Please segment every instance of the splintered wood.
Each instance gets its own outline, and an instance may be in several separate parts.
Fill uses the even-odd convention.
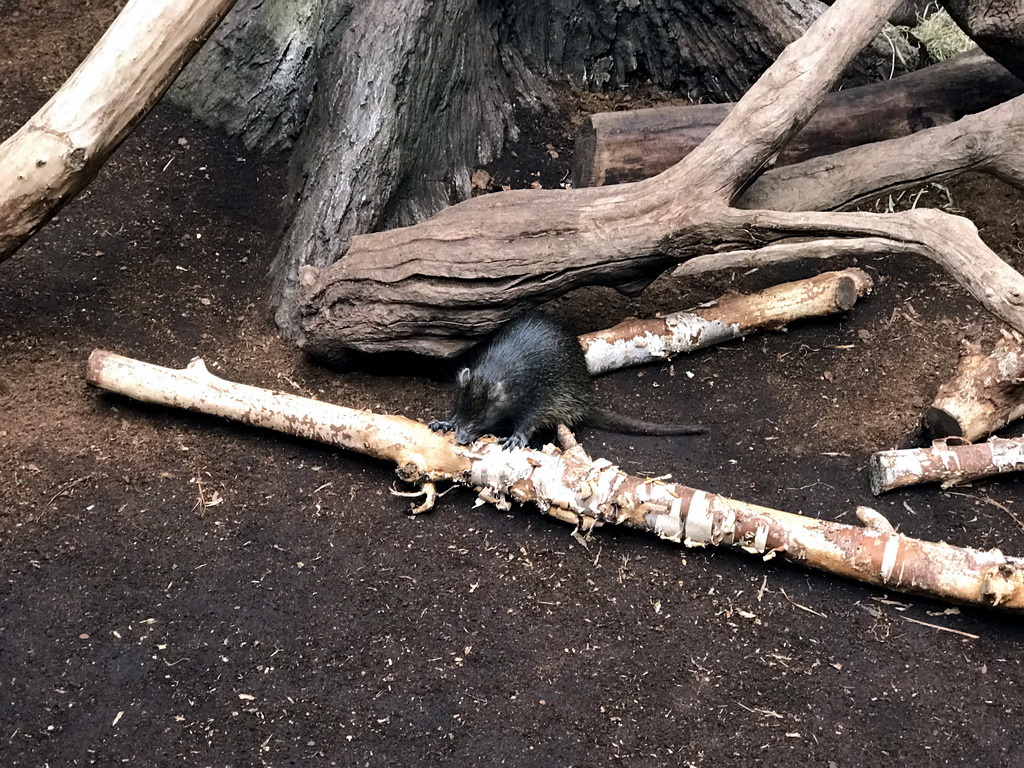
[[[773,556],[887,588],[982,606],[1018,611],[1024,608],[1024,559],[1004,556],[999,550],[983,551],[918,540],[894,532],[876,514],[863,516],[869,527],[852,526],[800,516],[747,503],[681,485],[631,476],[604,459],[592,459],[577,443],[563,452],[551,445],[542,450],[504,451],[491,437],[460,447],[419,423],[401,417],[383,416],[226,381],[211,374],[199,359],[178,372],[97,350],[90,357],[86,375],[89,384],[142,400],[213,414],[325,442],[394,462],[401,478],[423,486],[427,506],[434,500],[434,483],[449,480],[474,487],[481,498],[507,510],[513,502],[533,503],[550,516],[586,528],[608,523],[626,525],[689,546],[731,546],[764,557]]]

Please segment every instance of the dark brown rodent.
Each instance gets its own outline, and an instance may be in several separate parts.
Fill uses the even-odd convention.
[[[587,423],[615,431],[645,434],[679,435],[706,432],[704,427],[685,425],[663,425],[635,420],[612,412],[595,409],[593,405],[594,386],[586,365],[584,353],[576,337],[559,321],[541,313],[527,313],[511,321],[480,345],[472,363],[458,372],[455,410],[449,420],[431,422],[429,426],[436,431],[454,431],[459,444],[467,444],[486,434],[500,436],[499,443],[508,448],[525,446],[538,431],[552,429],[561,423],[571,428]]]

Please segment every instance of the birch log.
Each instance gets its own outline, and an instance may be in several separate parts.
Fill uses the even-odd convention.
[[[797,319],[832,314],[849,310],[859,298],[872,292],[873,283],[869,275],[861,269],[852,268],[836,272],[823,273],[812,278],[779,285],[751,295],[731,293],[719,298],[712,306],[690,312],[673,313],[660,318],[628,320],[610,329],[582,335],[579,340],[585,351],[588,369],[595,375],[624,367],[667,360],[683,352],[690,352],[747,335],[756,330],[782,327]]]
[[[92,179],[108,157],[159,98],[232,5],[235,0],[130,0],[84,61],[58,91],[23,127],[0,145],[0,262],[9,257]]]
[[[873,454],[869,464],[869,474],[872,492],[876,495],[905,486],[937,482],[944,488],[999,474],[1024,470],[1024,438],[1004,439],[994,437],[986,442],[975,444],[957,444],[957,438],[935,440],[929,448],[884,451]]]
[[[1005,331],[991,352],[986,354],[979,343],[966,343],[955,371],[950,380],[942,385],[926,417],[926,425],[930,434],[935,437],[958,436],[969,442],[973,442],[1024,416],[1024,338],[1020,333]]]
[[[513,502],[534,503],[546,514],[581,527],[609,524],[626,525],[687,546],[721,545],[735,547],[762,557],[777,557],[889,589],[926,595],[952,601],[1013,611],[1024,611],[1024,559],[1005,556],[997,550],[983,551],[923,541],[896,533],[875,518],[867,528],[804,517],[747,503],[682,485],[628,475],[606,460],[590,458],[579,444],[563,452],[550,445],[543,450],[503,450],[492,437],[459,447],[418,422],[399,417],[387,417],[230,382],[211,375],[200,359],[178,372],[97,350],[90,356],[86,379],[94,386],[150,402],[196,410],[327,442],[394,462],[402,479],[423,485],[429,503],[437,480],[452,480],[475,488],[481,498],[506,511]]]

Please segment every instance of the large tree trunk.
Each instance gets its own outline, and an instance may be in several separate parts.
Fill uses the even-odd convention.
[[[273,270],[276,319],[287,335],[298,338],[300,325],[297,277],[303,266],[325,267],[343,256],[354,235],[415,223],[469,196],[472,169],[492,159],[515,131],[513,108],[531,108],[551,98],[546,82],[570,80],[593,89],[650,81],[700,99],[732,100],[745,91],[789,43],[800,35],[825,6],[815,0],[789,0],[777,3],[743,0],[667,5],[657,0],[567,0],[503,2],[496,0],[341,0],[242,0],[181,79],[175,96],[204,119],[242,135],[250,147],[293,148],[293,186],[288,224]],[[890,45],[878,40],[849,67],[848,82],[861,83],[891,72]]]

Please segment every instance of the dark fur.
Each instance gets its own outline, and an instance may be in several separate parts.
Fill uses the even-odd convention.
[[[450,420],[431,422],[429,426],[436,431],[454,431],[459,444],[467,444],[486,434],[502,435],[499,441],[505,447],[523,447],[538,432],[552,429],[561,423],[571,428],[587,423],[613,430],[645,434],[692,434],[707,431],[701,427],[682,425],[663,425],[635,420],[612,412],[595,409],[593,405],[594,388],[579,341],[560,321],[539,313],[529,313],[512,320],[481,345],[472,365],[459,371],[455,410]]]

